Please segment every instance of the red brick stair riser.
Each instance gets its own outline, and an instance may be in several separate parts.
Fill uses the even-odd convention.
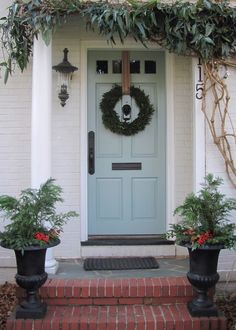
[[[78,307],[64,306],[49,306],[47,316],[42,320],[20,320],[8,319],[6,330],[227,330],[226,318],[222,317],[217,318],[213,317],[192,318],[189,314],[187,310],[186,304],[169,304],[171,305],[153,306],[144,306],[140,305],[128,306],[82,306]]]
[[[194,293],[192,288],[188,281],[185,277],[177,277],[175,278],[105,279],[77,279],[73,280],[59,279],[49,279],[41,289],[39,293],[43,300],[47,302],[48,306],[48,311],[44,320],[15,320],[13,316],[7,320],[6,330],[227,330],[227,320],[223,317],[210,317],[192,318],[188,312],[186,302],[192,300]],[[22,298],[22,290],[18,288],[18,296]]]
[[[48,305],[57,305],[61,306],[66,305],[82,306],[95,305],[154,305],[176,303],[185,303],[191,300],[194,295],[194,291],[186,278],[182,277],[178,277],[176,278],[153,278],[131,279],[113,279],[93,279],[75,280],[49,279],[40,290],[39,293],[43,301],[46,301]],[[23,291],[19,289],[18,292],[18,297],[21,297]]]

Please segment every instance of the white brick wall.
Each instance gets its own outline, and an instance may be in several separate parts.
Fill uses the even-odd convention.
[[[52,122],[52,175],[63,188],[64,194],[64,198],[63,211],[75,210],[79,213],[80,189],[80,165],[79,161],[80,147],[80,124],[79,120],[80,80],[80,74],[77,70],[73,77],[71,84],[70,96],[65,107],[61,107],[57,94],[57,74],[53,70],[53,99]],[[80,67],[80,43],[78,39],[78,27],[72,25],[64,27],[63,31],[58,32],[53,41],[53,52],[52,56],[53,66],[62,61],[64,47],[69,49],[68,59],[75,66]],[[54,254],[58,257],[63,258],[76,258],[80,257],[80,220],[74,218],[66,224],[63,235],[61,237],[62,244],[57,247]]]
[[[6,9],[12,2],[12,0],[1,0],[0,7],[0,17],[3,17],[5,15]]]
[[[193,187],[192,185],[193,179],[192,175],[193,171],[192,136],[192,115],[193,109],[192,100],[191,59],[179,56],[175,56],[175,67],[174,90],[174,111],[175,133],[175,194],[176,206],[180,204],[188,193],[192,191]]]
[[[223,159],[221,155],[213,141],[212,136],[207,128],[206,141],[206,173],[213,173],[218,176],[222,177],[224,180],[224,184],[221,189],[223,193],[230,197],[236,198],[236,189],[232,185],[227,176]],[[227,279],[226,276],[230,277],[232,279],[236,280],[236,252],[234,251],[223,250],[220,254],[219,261],[219,268],[218,266],[220,272],[224,271],[228,272],[225,274],[221,274],[222,279]],[[229,94],[230,98],[229,107],[229,111],[232,120],[234,124],[234,128],[236,128],[236,87],[235,83],[236,79],[236,70],[229,67],[228,66],[229,76],[225,81],[228,86]],[[231,140],[231,150],[232,150],[235,163],[236,163],[236,145],[235,141]],[[236,212],[232,212],[231,220],[236,223]],[[209,108],[212,102],[212,98],[210,95],[207,103]],[[225,68],[222,68],[222,72],[221,76],[224,76],[225,72]],[[220,130],[220,122],[216,123],[217,128]],[[227,129],[230,129],[229,125],[227,125]]]
[[[223,192],[228,194],[229,196],[236,197],[236,192],[229,180],[226,173],[225,168],[224,161],[221,155],[213,141],[212,137],[208,129],[207,131],[206,142],[206,152],[207,168],[207,172],[213,172],[217,175],[223,178],[225,183],[222,189]],[[226,67],[229,74],[228,78],[223,81],[227,84],[230,98],[229,105],[229,112],[232,121],[234,125],[234,129],[236,129],[236,88],[235,84],[236,76],[236,70],[230,67]],[[229,140],[232,153],[235,164],[236,164],[236,145],[235,140],[233,138],[229,139]],[[216,126],[218,135],[221,135],[221,122],[218,120],[216,120]],[[233,133],[229,120],[227,118],[226,123],[226,129],[228,133]],[[209,95],[209,98],[207,104],[207,110],[212,108],[213,97]],[[223,77],[226,71],[225,67],[221,68],[220,76]]]
[[[1,193],[13,194],[18,192],[23,188],[29,185],[30,181],[30,120],[31,98],[31,80],[30,67],[24,74],[16,73],[14,77],[10,77],[8,84],[4,86],[3,79],[0,80],[0,92],[1,96],[0,107],[0,174],[1,172],[0,181]]]
[[[10,77],[7,85],[4,84],[3,79],[4,72],[1,72],[0,85],[0,194],[4,194],[17,195],[21,190],[30,185],[30,129],[31,89],[31,66],[29,65],[28,70],[22,74],[17,70],[14,75]],[[0,248],[0,257],[2,266],[9,264],[9,259],[14,263],[14,255],[13,251]],[[0,18],[5,14],[5,8],[10,5],[11,1],[9,0],[1,0],[0,11]],[[6,223],[4,222],[0,222],[0,231]],[[0,59],[2,55],[0,51]]]

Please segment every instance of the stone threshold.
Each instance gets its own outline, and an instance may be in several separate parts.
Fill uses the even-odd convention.
[[[125,246],[150,245],[174,245],[175,243],[174,241],[168,240],[162,235],[148,235],[146,236],[89,236],[88,240],[86,241],[81,242],[82,247],[83,246]]]

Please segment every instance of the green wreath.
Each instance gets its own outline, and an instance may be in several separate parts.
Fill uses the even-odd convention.
[[[102,112],[102,118],[104,126],[109,129],[113,132],[121,135],[130,136],[136,134],[141,131],[145,129],[146,125],[150,123],[152,115],[155,111],[153,106],[154,105],[150,104],[149,97],[143,91],[136,87],[131,86],[130,91],[130,95],[135,101],[140,110],[137,118],[129,123],[120,121],[120,119],[118,115],[114,109],[117,102],[121,99],[122,95],[122,90],[121,86],[115,85],[111,90],[103,94],[102,99],[100,103],[100,108]]]

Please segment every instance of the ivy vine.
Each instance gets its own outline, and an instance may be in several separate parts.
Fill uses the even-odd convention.
[[[230,6],[228,2],[223,0],[215,2],[208,0],[199,0],[195,3],[177,1],[173,3],[160,2],[156,0],[150,0],[144,3],[131,0],[120,3],[106,2],[86,2],[79,0],[14,0],[9,9],[6,17],[1,18],[0,23],[1,40],[3,47],[3,60],[0,65],[5,68],[5,81],[7,81],[9,73],[13,72],[14,64],[18,65],[22,71],[26,68],[32,51],[33,39],[41,33],[46,43],[50,42],[51,35],[67,20],[68,16],[78,14],[78,20],[85,19],[88,29],[96,30],[110,42],[116,43],[117,36],[123,43],[125,38],[130,36],[146,45],[148,41],[153,41],[171,51],[178,54],[199,56],[205,60],[216,59],[223,59],[235,54],[236,46],[236,9]]]

